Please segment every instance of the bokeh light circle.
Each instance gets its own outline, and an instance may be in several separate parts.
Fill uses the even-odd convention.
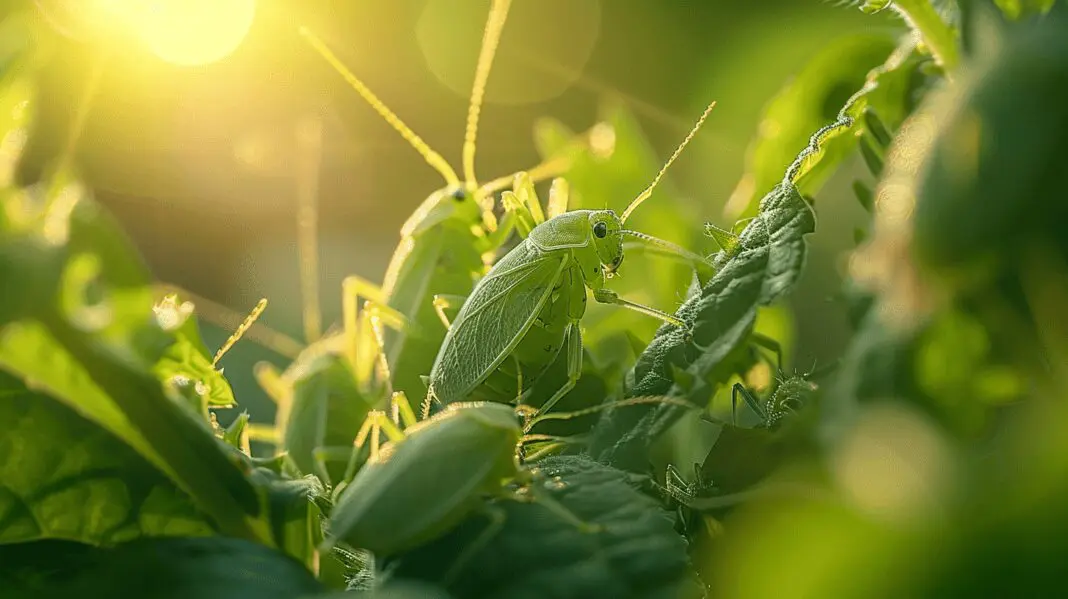
[[[600,35],[601,7],[599,0],[540,0],[536,2],[513,2],[501,38],[485,96],[487,103],[518,105],[542,102],[559,96],[581,77]],[[416,24],[417,41],[428,68],[442,84],[463,98],[469,98],[490,3],[465,0],[428,0]]]
[[[142,0],[124,2],[129,12],[125,15],[151,50],[163,60],[178,65],[189,66],[207,64],[221,59],[231,54],[241,43],[249,32],[255,13],[255,0]]]

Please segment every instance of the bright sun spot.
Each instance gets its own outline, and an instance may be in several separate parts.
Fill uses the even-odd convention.
[[[187,66],[211,63],[229,55],[239,46],[249,32],[255,11],[255,0],[104,0],[108,9],[125,21],[133,28],[156,55],[170,63]]]

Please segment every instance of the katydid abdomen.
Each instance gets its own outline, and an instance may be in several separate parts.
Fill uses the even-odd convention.
[[[515,400],[539,378],[557,358],[566,342],[569,324],[582,317],[585,307],[585,289],[579,270],[573,266],[565,269],[545,305],[513,351],[511,359],[504,360],[484,383],[471,392],[472,401],[510,402]]]
[[[590,220],[615,216],[607,211],[574,211],[557,216],[535,227],[525,239],[497,263],[475,287],[448,332],[430,374],[430,395],[442,404],[476,400],[513,402],[549,367],[562,351],[568,352],[569,359],[581,352],[578,325],[585,311],[587,281],[592,279],[598,288],[604,279],[600,261],[587,233]]]

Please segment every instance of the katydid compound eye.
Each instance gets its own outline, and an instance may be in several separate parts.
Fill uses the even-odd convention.
[[[607,234],[607,225],[603,222],[599,222],[594,225],[593,230],[595,236],[599,238],[604,238]]]
[[[464,189],[457,189],[452,192],[451,197],[458,202],[462,201],[466,199],[466,193]]]

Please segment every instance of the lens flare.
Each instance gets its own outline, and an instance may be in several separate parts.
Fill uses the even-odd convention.
[[[166,62],[184,66],[202,65],[217,61],[231,54],[248,35],[255,13],[255,0],[98,0],[103,2],[107,9],[135,31],[153,53]]]

